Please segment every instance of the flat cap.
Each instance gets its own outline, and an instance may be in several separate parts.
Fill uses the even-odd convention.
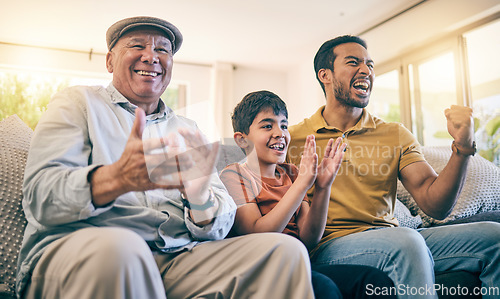
[[[162,19],[148,16],[139,16],[124,19],[117,22],[110,26],[106,34],[106,39],[108,50],[111,50],[121,36],[128,31],[134,28],[141,26],[149,26],[157,28],[163,31],[168,39],[171,41],[173,49],[172,48],[174,55],[178,50],[182,43],[183,39],[182,35],[178,28],[169,22]]]

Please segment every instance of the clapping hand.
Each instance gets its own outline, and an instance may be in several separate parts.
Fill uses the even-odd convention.
[[[198,130],[194,130],[181,127],[178,131],[163,138],[153,139],[148,140],[144,142],[146,162],[151,181],[167,189],[176,188],[184,192],[186,197],[195,203],[198,200],[202,202],[208,198],[210,176],[215,172],[214,168],[218,152],[218,143],[209,144],[205,136]]]
[[[114,163],[110,165],[104,178],[113,178],[118,181],[116,194],[121,194],[132,191],[145,191],[159,188],[172,189],[177,189],[182,187],[178,179],[166,179],[165,174],[176,173],[181,165],[186,169],[192,167],[193,163],[192,159],[187,155],[181,155],[174,159],[168,159],[162,150],[173,141],[166,137],[154,138],[143,140],[142,136],[146,125],[146,116],[144,110],[136,108],[136,118],[132,127],[131,132],[120,159]],[[107,201],[115,198],[112,196],[105,196]]]
[[[184,138],[187,150],[185,154],[189,154],[189,157],[193,164],[192,166],[185,169],[181,169],[182,187],[183,191],[190,202],[195,203],[204,202],[209,196],[209,189],[210,177],[215,171],[215,165],[218,154],[219,146],[219,142],[209,143],[204,135],[198,130],[179,129],[180,135]]]
[[[336,176],[342,162],[346,146],[346,144],[342,142],[342,138],[338,137],[335,141],[332,139],[329,140],[325,150],[325,154],[319,166],[318,167],[317,176],[315,184],[316,188],[330,188]]]
[[[142,191],[160,188],[185,190],[194,195],[202,195],[201,193],[208,193],[208,184],[210,175],[213,171],[218,152],[218,143],[209,144],[204,136],[197,130],[179,129],[178,134],[172,134],[162,137],[143,140],[142,136],[145,126],[145,113],[139,107],[136,111],[136,118],[128,141],[123,154],[115,166],[119,168],[120,177],[127,191]]]
[[[299,167],[299,172],[296,181],[302,182],[308,190],[312,185],[316,179],[318,164],[318,156],[316,152],[316,146],[315,139],[314,135],[308,135],[306,139]]]

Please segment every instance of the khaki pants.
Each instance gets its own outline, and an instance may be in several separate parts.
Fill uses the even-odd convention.
[[[153,254],[142,238],[132,231],[120,228],[86,228],[73,233],[52,243],[46,250],[35,268],[31,281],[25,293],[25,298],[70,298],[91,298],[95,299],[126,298],[146,299],[167,298],[301,298],[313,298],[313,292],[311,283],[309,258],[305,248],[297,239],[281,234],[270,233],[262,234],[255,234],[200,244],[191,250],[176,254]]]

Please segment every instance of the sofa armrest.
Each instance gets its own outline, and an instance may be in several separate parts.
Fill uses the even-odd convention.
[[[22,185],[26,161],[30,142],[33,132],[17,115],[13,115],[0,122],[0,235],[0,298],[11,298],[15,297],[14,290],[18,255],[20,248],[26,224],[26,220],[22,208]]]
[[[397,198],[408,208],[412,215],[420,215],[423,223],[422,227],[427,227],[444,224],[481,213],[500,210],[500,168],[491,162],[478,155],[476,155],[470,158],[465,184],[454,208],[450,215],[445,220],[437,220],[430,217],[421,211],[411,196],[398,180]],[[451,149],[448,147],[427,147],[423,146],[422,151],[427,161],[436,172],[440,173],[447,163],[451,155]]]

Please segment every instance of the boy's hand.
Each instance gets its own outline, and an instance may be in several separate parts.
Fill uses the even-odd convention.
[[[312,185],[316,179],[318,164],[318,156],[316,152],[316,146],[315,139],[314,135],[308,135],[305,142],[304,151],[303,151],[299,167],[299,172],[296,181],[297,182],[303,183],[308,190]]]
[[[330,139],[326,147],[324,157],[319,165],[315,185],[316,189],[321,189],[330,188],[336,176],[342,162],[346,146],[346,143],[341,144],[342,140],[340,137],[336,139],[335,144],[333,139]]]

